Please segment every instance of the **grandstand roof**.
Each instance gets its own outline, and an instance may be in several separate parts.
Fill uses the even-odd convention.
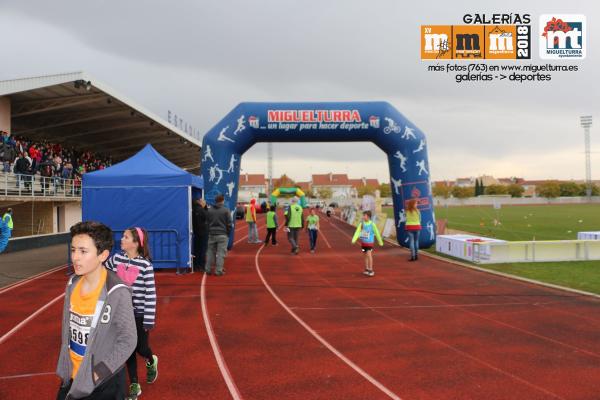
[[[16,136],[23,136],[36,141],[45,140],[109,156],[116,162],[126,159],[136,153],[148,143],[152,144],[163,156],[178,166],[188,170],[199,170],[201,141],[176,127],[84,72],[74,72],[62,74],[0,81],[0,96],[8,96],[11,101],[11,133]]]

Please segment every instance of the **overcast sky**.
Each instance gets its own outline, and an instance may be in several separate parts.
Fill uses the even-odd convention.
[[[527,1],[497,1],[497,7],[482,8],[480,1],[453,1],[403,2],[399,0],[272,0],[84,1],[24,1],[0,0],[0,80],[83,70],[166,119],[169,108],[204,133],[241,101],[342,101],[387,100],[427,134],[432,178],[436,180],[483,174],[540,178],[584,178],[583,132],[579,125],[579,115],[594,114],[596,127],[592,128],[592,155],[593,179],[600,179],[600,65],[597,53],[600,36],[596,23],[600,15],[597,1]],[[420,24],[461,24],[464,13],[531,13],[533,36],[537,37],[538,15],[555,11],[587,15],[589,51],[577,74],[555,73],[551,82],[515,85],[507,82],[457,84],[446,75],[426,72],[427,63],[419,61]],[[388,180],[387,164],[384,154],[372,144],[301,144],[275,144],[275,176],[285,172],[299,180],[308,180],[310,173],[347,172],[354,177],[365,176]],[[245,155],[242,164],[243,172],[266,173],[266,145],[258,144]],[[534,42],[532,61],[541,65]]]

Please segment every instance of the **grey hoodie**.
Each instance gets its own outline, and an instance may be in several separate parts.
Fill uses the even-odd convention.
[[[135,349],[137,342],[137,335],[130,290],[117,276],[114,272],[108,271],[105,285],[102,289],[98,300],[86,351],[68,394],[67,399],[76,399],[90,395],[94,389],[118,372]],[[73,275],[67,285],[63,312],[62,335],[62,343],[57,368],[57,375],[61,378],[63,387],[71,381],[72,365],[69,353],[69,328],[70,298],[74,287],[81,277]],[[98,377],[98,381],[94,381],[94,371]]]
[[[207,218],[207,222],[209,233],[209,235],[227,235],[230,233],[232,225],[232,219],[230,210],[221,203],[216,204],[208,209]]]

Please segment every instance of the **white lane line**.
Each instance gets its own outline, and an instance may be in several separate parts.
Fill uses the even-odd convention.
[[[323,238],[325,242],[328,247],[329,248],[331,249],[332,247],[323,231],[319,230],[318,232],[319,232],[318,234],[323,237]]]
[[[264,246],[261,246],[258,250],[255,257],[255,265],[258,274],[265,287],[276,301],[280,304],[285,311],[289,314],[305,329],[324,346],[333,353],[345,363],[372,384],[389,397],[395,400],[401,400],[401,398],[369,374],[348,358],[314,330],[285,304],[273,290],[264,277],[261,271],[258,260],[260,253]]]
[[[203,277],[201,285],[201,304],[203,317],[210,343],[219,368],[231,395],[234,400],[239,400],[243,399],[234,381],[227,365],[221,351],[209,318],[206,301],[206,273]]]
[[[63,293],[58,296],[40,308],[18,324],[13,328],[1,337],[0,338],[0,345],[8,339],[16,332],[20,329],[30,321],[40,314],[59,300],[63,298],[66,295]]]
[[[37,279],[41,278],[66,267],[67,267],[67,264],[64,264],[53,268],[47,271],[42,272],[27,278],[4,287],[0,290],[0,294],[4,293]]]
[[[417,334],[430,340],[437,342],[450,349],[494,370],[526,385],[549,395],[555,398],[562,399],[564,400],[564,398],[543,388],[532,383],[527,380],[493,365],[493,364],[487,362],[440,339],[430,336],[423,332],[406,324],[402,321],[388,315],[381,311],[369,306],[360,300],[354,299],[358,302],[371,309],[375,312],[392,321],[396,321],[403,326],[409,329]],[[345,232],[334,224],[332,224],[336,229],[346,236],[350,237],[350,235]],[[481,316],[473,312],[464,310],[470,314]],[[347,295],[351,298],[355,298],[352,295]],[[576,349],[580,351],[586,352],[588,351]],[[387,280],[394,283],[396,283],[388,279]],[[393,242],[392,244],[399,246]],[[423,297],[431,297],[420,295]],[[500,321],[492,320],[496,322]]]
[[[365,310],[384,309],[419,309],[424,308],[428,309],[430,308],[435,309],[473,307],[493,307],[516,306],[529,306],[536,307],[541,305],[552,304],[553,303],[538,303],[516,302],[511,303],[481,303],[459,304],[447,304],[425,305],[410,305],[388,306],[359,306],[337,307],[290,307],[294,310]]]
[[[0,380],[16,379],[23,378],[36,377],[50,375],[54,375],[57,373],[53,372],[44,372],[42,373],[36,373],[24,374],[5,376],[0,376]]]

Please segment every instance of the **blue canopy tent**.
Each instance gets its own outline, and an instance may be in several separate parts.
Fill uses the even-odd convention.
[[[149,244],[155,268],[190,268],[192,264],[191,255],[192,230],[191,217],[191,201],[200,195],[203,184],[202,178],[191,174],[181,169],[158,153],[151,145],[147,144],[142,150],[130,158],[107,169],[83,174],[82,211],[83,220],[95,220],[105,224],[115,231],[115,250],[119,248],[119,241],[124,230],[130,227],[137,226],[147,229],[149,234]]]

